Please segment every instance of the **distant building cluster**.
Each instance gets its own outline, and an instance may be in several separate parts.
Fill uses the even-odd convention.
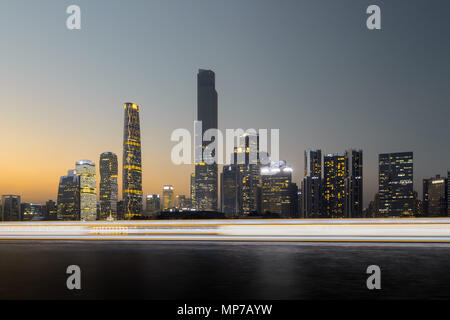
[[[367,208],[363,208],[363,150],[351,149],[341,154],[327,154],[322,156],[322,150],[305,150],[304,155],[304,175],[299,186],[293,182],[293,169],[284,161],[270,162],[264,166],[260,158],[262,155],[270,159],[270,154],[260,152],[259,135],[246,133],[241,136],[231,156],[233,163],[223,166],[220,175],[218,166],[205,159],[198,163],[190,176],[190,195],[176,195],[173,185],[163,185],[162,194],[149,194],[143,197],[142,184],[142,166],[139,106],[134,103],[124,103],[124,118],[122,172],[122,200],[119,200],[118,189],[119,168],[117,155],[112,152],[101,153],[99,160],[99,179],[97,179],[95,163],[89,160],[80,160],[75,163],[75,168],[68,171],[67,175],[60,177],[56,202],[51,200],[44,204],[22,203],[19,195],[1,195],[0,221],[53,220],[106,220],[172,217],[181,212],[218,212],[229,218],[257,217],[306,218],[409,217],[413,216],[434,217],[450,216],[450,170],[445,178],[439,175],[423,180],[423,193],[421,201],[413,188],[413,152],[379,154],[378,192]],[[218,98],[215,86],[215,73],[210,70],[199,70],[197,77],[197,120],[202,122],[202,135],[208,130],[218,128]],[[204,150],[208,145],[202,139],[202,145],[197,147]],[[100,188],[97,193],[97,180]]]

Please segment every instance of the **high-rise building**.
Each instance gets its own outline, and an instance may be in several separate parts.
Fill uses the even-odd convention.
[[[79,189],[80,194],[79,198],[80,204],[80,219],[83,220],[89,220],[87,221],[97,220],[97,199],[96,188],[97,190],[96,173],[95,164],[89,160],[81,160],[76,162],[76,167],[75,171],[79,178]]]
[[[3,195],[1,199],[1,210],[1,221],[20,221],[22,220],[21,213],[21,197],[18,195]]]
[[[215,75],[213,71],[200,69],[197,76],[197,120],[202,122],[202,137],[206,130],[218,128],[218,99],[215,87]],[[211,159],[202,159],[200,163],[195,163],[195,201],[197,210],[204,211],[216,211],[218,207],[218,178],[217,161],[211,164],[207,164]],[[201,148],[202,152],[210,142],[203,140]],[[199,141],[198,136],[195,141]]]
[[[332,154],[324,155],[324,162],[323,193],[323,211],[327,218],[343,218],[344,216],[346,195],[345,183],[346,175],[346,166],[345,155]]]
[[[117,154],[110,152],[105,152],[100,155],[100,182],[99,186],[100,202],[100,219],[105,220],[110,217],[116,219],[117,219],[118,184],[117,180],[118,178],[118,165]]]
[[[176,203],[175,207],[180,210],[184,210],[189,209],[190,203],[189,204],[189,199],[184,195],[177,195],[176,198]]]
[[[221,207],[223,212],[228,215],[237,215],[246,216],[256,213],[261,213],[261,164],[259,150],[259,135],[246,133],[239,137],[238,147],[235,147],[232,155],[233,163],[229,165],[224,166],[221,176],[221,194],[222,202]]]
[[[441,217],[448,216],[447,208],[448,202],[447,195],[448,197],[448,182],[447,178],[444,178],[439,175],[438,174],[435,178],[423,179],[423,203],[424,215],[430,217]]]
[[[44,220],[51,221],[57,220],[57,215],[58,209],[57,211],[57,206],[56,202],[52,200],[48,200],[42,208],[42,215],[43,213]]]
[[[404,152],[400,153],[379,154],[379,189],[378,193],[379,199],[379,212],[380,216],[411,216],[414,211],[413,173],[413,152]]]
[[[193,173],[191,173],[190,180],[190,189],[191,205],[191,209],[194,208],[196,208],[195,193],[195,172]]]
[[[124,103],[124,130],[123,153],[123,184],[124,218],[126,219],[130,219],[141,216],[143,207],[142,202],[142,175],[141,152],[140,122],[139,119],[139,105],[132,103]]]
[[[80,188],[79,177],[74,170],[69,170],[67,175],[60,177],[58,192],[57,202],[58,210],[57,214],[58,220],[80,220]]]
[[[313,218],[324,217],[322,210],[322,159],[321,150],[306,150],[304,154],[304,177],[302,183],[302,192],[303,204],[302,208],[303,212],[302,216],[306,218]]]
[[[278,214],[281,218],[295,217],[297,213],[296,211],[298,198],[297,195],[298,190],[292,183],[292,168],[286,165],[286,161],[280,161],[277,163],[273,163],[269,166],[261,167],[261,184],[262,206],[262,212],[267,213]]]
[[[238,173],[238,169],[237,165],[224,165],[221,175],[221,211],[227,216],[235,216],[239,215],[239,188]]]
[[[344,214],[346,218],[353,218],[362,217],[363,205],[363,155],[362,150],[347,150],[345,154],[346,171],[345,182],[345,212]]]
[[[42,218],[42,206],[41,204],[27,203],[21,203],[21,220],[25,221],[29,221],[34,219],[37,218]]]
[[[162,210],[165,211],[175,208],[175,203],[174,190],[173,186],[169,185],[165,185],[164,187],[163,185],[163,206]]]
[[[159,194],[148,194],[146,197],[146,208],[145,212],[147,217],[154,217],[158,216],[161,211],[161,207],[160,196]]]
[[[450,171],[448,171],[447,174],[447,181],[448,185],[447,192],[447,216],[449,216],[450,218]]]

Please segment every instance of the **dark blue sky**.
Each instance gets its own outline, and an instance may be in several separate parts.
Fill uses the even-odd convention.
[[[6,153],[0,161],[0,193],[19,193],[28,201],[41,201],[56,197],[58,178],[79,159],[86,158],[97,162],[101,151],[114,151],[121,157],[123,114],[122,104],[130,100],[141,105],[144,165],[144,193],[160,193],[163,184],[173,184],[177,193],[188,193],[190,166],[177,167],[170,163],[170,134],[174,128],[192,128],[196,104],[196,73],[199,68],[214,69],[219,97],[219,128],[280,128],[281,157],[293,166],[295,181],[299,182],[303,175],[303,151],[308,148],[321,148],[324,154],[342,152],[348,148],[362,148],[364,152],[365,205],[377,190],[378,153],[414,151],[416,189],[420,191],[422,178],[445,173],[450,167],[449,133],[450,69],[450,3],[446,1],[254,0],[66,1],[13,1],[0,2],[0,36],[3,44],[0,54],[0,93],[2,98],[0,136]],[[366,27],[366,7],[371,4],[380,5],[382,13],[382,31],[369,31]],[[82,11],[82,30],[67,31],[65,8],[71,4],[78,4]]]

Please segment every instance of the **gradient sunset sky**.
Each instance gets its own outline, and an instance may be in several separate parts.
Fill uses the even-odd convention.
[[[170,133],[177,128],[193,129],[196,106],[196,75],[199,68],[214,69],[219,100],[219,128],[280,128],[281,157],[294,167],[294,181],[298,184],[303,176],[303,151],[309,148],[321,148],[323,154],[343,152],[349,148],[362,148],[364,153],[364,203],[371,201],[377,189],[378,153],[414,151],[415,188],[421,193],[422,179],[439,174],[444,175],[450,167],[449,129],[450,113],[450,5],[448,1],[257,0],[61,1],[39,1],[3,0],[0,4],[0,67],[1,124],[0,129],[0,194],[20,194],[24,202],[42,202],[56,198],[59,179],[81,159],[89,159],[98,164],[100,152],[109,151],[117,153],[121,164],[123,129],[123,103],[130,101],[140,105],[143,163],[143,193],[161,193],[163,184],[174,184],[176,194],[188,194],[191,166],[171,164],[170,152],[175,143],[170,141]],[[382,31],[369,31],[366,27],[366,8],[371,4],[380,5],[382,13]],[[72,4],[80,5],[82,13],[82,30],[69,31],[66,27],[66,8]]]

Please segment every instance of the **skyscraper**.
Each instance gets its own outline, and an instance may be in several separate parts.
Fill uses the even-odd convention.
[[[173,186],[169,185],[165,185],[164,187],[163,185],[163,206],[162,210],[165,211],[171,209],[172,209],[175,207],[175,203],[174,190]]]
[[[1,208],[2,206],[1,214],[1,221],[20,221],[22,220],[21,213],[21,197],[18,195],[3,195],[1,200]]]
[[[238,169],[237,165],[224,165],[222,170],[221,177],[221,211],[227,216],[237,216],[239,213],[239,188]]]
[[[325,217],[321,210],[322,204],[322,159],[321,150],[306,150],[304,154],[304,177],[302,183],[303,212],[302,216],[306,218],[312,218]]]
[[[329,154],[324,157],[324,166],[323,189],[323,211],[327,218],[343,218],[344,214],[346,195],[345,185],[346,171],[345,155]]]
[[[363,155],[362,150],[355,150],[347,150],[345,154],[346,169],[345,186],[345,197],[346,195],[345,204],[345,218],[353,218],[362,217],[363,205]]]
[[[100,182],[99,186],[100,202],[100,219],[104,220],[110,217],[117,219],[118,184],[117,182],[118,176],[118,165],[117,154],[110,152],[105,152],[100,155]]]
[[[423,179],[423,203],[424,215],[430,217],[443,217],[448,216],[447,208],[448,202],[447,195],[448,197],[448,180],[444,178],[439,175],[438,174],[435,178]]]
[[[44,206],[42,208],[44,219],[45,220],[50,221],[57,220],[57,206],[56,202],[52,200],[48,200]]]
[[[69,170],[67,175],[60,177],[58,192],[57,203],[58,208],[57,211],[57,218],[60,220],[80,220],[80,207],[79,176],[75,172],[75,170]]]
[[[161,212],[161,208],[160,195],[158,194],[148,194],[146,197],[146,208],[145,212],[147,217],[155,217]]]
[[[80,219],[83,220],[89,220],[87,221],[97,220],[97,213],[96,178],[96,174],[95,165],[92,161],[88,160],[81,160],[76,162],[76,167],[75,171],[79,178],[79,186],[80,194],[79,198],[80,204]]]
[[[218,128],[218,98],[215,86],[215,75],[213,71],[200,69],[197,76],[197,120],[202,122],[202,137],[206,130]],[[212,164],[207,164],[206,158],[200,162],[195,164],[195,200],[197,210],[204,211],[216,211],[218,206],[218,174],[216,161]],[[210,142],[203,140],[201,148],[202,152]]]
[[[414,210],[413,174],[413,152],[404,152],[400,153],[379,154],[379,212],[381,216],[409,216],[413,214]]]
[[[195,193],[195,172],[193,173],[191,173],[190,180],[190,189],[191,205],[191,209],[194,208],[196,208]]]
[[[273,163],[269,166],[261,167],[261,183],[262,205],[262,211],[265,213],[273,213],[278,214],[281,218],[295,217],[298,199],[297,194],[298,191],[296,185],[292,183],[292,168],[286,165],[286,161],[280,161],[277,163]]]
[[[141,153],[140,120],[139,122],[139,105],[132,103],[124,103],[124,130],[123,153],[123,186],[124,216],[125,219],[129,219],[143,215],[142,214],[142,176]]]
[[[447,190],[447,216],[449,216],[450,218],[450,171],[448,171],[447,174],[447,185],[448,183]]]

